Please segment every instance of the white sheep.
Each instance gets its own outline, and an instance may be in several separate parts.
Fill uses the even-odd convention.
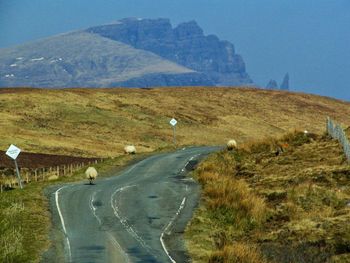
[[[227,144],[227,149],[230,151],[237,148],[237,142],[233,139],[232,139],[228,141]]]
[[[124,153],[127,154],[136,154],[136,149],[134,145],[128,145],[124,147]]]
[[[88,167],[85,173],[86,177],[89,181],[90,185],[93,184],[93,180],[95,180],[98,175],[97,170],[93,167]]]

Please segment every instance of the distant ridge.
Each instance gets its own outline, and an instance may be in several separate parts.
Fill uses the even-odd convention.
[[[232,44],[226,41],[221,41],[215,35],[205,36],[202,29],[193,21],[181,24],[173,29],[168,19],[124,19],[112,24],[94,27],[84,30],[62,34],[10,48],[0,49],[0,87],[19,87],[23,86],[32,87],[58,88],[75,87],[140,87],[163,86],[229,86],[246,85],[252,82],[245,70],[245,65],[241,56],[237,55]]]
[[[95,33],[105,37],[125,43],[136,48],[150,51],[164,58],[199,72],[205,73],[215,84],[219,86],[242,85],[251,84],[252,81],[246,71],[244,62],[242,57],[235,53],[235,49],[232,43],[220,40],[217,36],[213,35],[204,36],[203,31],[195,21],[188,22],[179,24],[177,27],[173,28],[169,19],[162,18],[158,19],[127,18],[121,20],[114,24],[98,26],[87,29],[87,32]]]

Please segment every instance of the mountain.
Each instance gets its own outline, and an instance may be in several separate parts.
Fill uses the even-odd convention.
[[[109,25],[99,26],[83,30],[58,35],[33,42],[10,48],[0,49],[0,87],[17,87],[21,86],[38,87],[118,87],[185,86],[203,86],[244,85],[252,83],[245,69],[245,65],[241,56],[235,53],[234,46],[229,42],[220,40],[214,35],[205,36],[202,29],[194,21],[181,24],[173,29],[168,19],[124,19]]]
[[[125,86],[133,84],[132,80],[144,79],[142,86],[162,85],[167,84],[169,79],[173,85],[198,84],[205,84],[210,81],[199,73],[164,59],[150,52],[133,48],[120,42],[108,39],[97,35],[84,32],[73,32],[52,37],[14,48],[0,50],[0,70],[1,74],[0,81],[0,86],[61,87],[98,87]]]
[[[87,29],[87,32],[98,34],[104,37],[123,42],[136,48],[150,51],[162,57],[196,71],[205,73],[217,86],[250,84],[252,81],[247,74],[244,61],[240,55],[236,54],[233,44],[227,41],[223,41],[214,35],[205,36],[202,30],[195,21],[183,23],[173,29],[169,19],[143,19],[130,18],[121,20],[117,23],[108,25],[94,27]]]

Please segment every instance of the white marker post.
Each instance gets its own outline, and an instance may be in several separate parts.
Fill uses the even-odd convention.
[[[175,147],[176,145],[176,128],[177,120],[173,118],[173,119],[170,120],[170,123],[173,127],[173,140]]]
[[[15,164],[16,170],[17,175],[20,188],[23,189],[22,183],[19,171],[18,165],[16,160],[21,151],[19,148],[14,145],[11,145],[8,149],[6,153],[6,155],[7,155],[14,160]]]

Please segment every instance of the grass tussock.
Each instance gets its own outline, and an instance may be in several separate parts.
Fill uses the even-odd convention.
[[[213,253],[210,257],[208,262],[211,263],[266,263],[266,261],[262,258],[261,253],[258,248],[249,244],[248,244],[236,242],[231,245],[226,246],[221,250]]]
[[[277,263],[302,262],[322,263],[327,262],[350,262],[350,224],[350,167],[338,142],[324,136],[295,131],[279,138],[266,139],[242,146],[239,150],[230,152],[226,150],[212,155],[200,165],[195,174],[203,187],[202,202],[186,232],[187,246],[195,262],[273,262]]]
[[[226,178],[210,184],[204,189],[204,194],[207,198],[207,206],[212,212],[213,216],[223,215],[222,219],[224,224],[231,221],[231,224],[240,225],[240,228],[245,229],[247,225],[256,224],[260,225],[264,220],[266,216],[266,206],[263,199],[255,195],[248,186],[247,183],[242,180],[234,180]]]
[[[258,226],[262,224],[266,218],[267,210],[264,199],[260,196],[256,195],[245,181],[235,176],[237,173],[237,169],[240,165],[240,155],[236,153],[231,153],[226,151],[212,155],[207,161],[200,165],[197,171],[197,177],[200,183],[204,185],[203,194],[205,198],[207,207],[212,213],[215,218],[220,215],[224,215],[222,224],[229,222],[236,226],[240,225],[242,230],[252,224]]]

